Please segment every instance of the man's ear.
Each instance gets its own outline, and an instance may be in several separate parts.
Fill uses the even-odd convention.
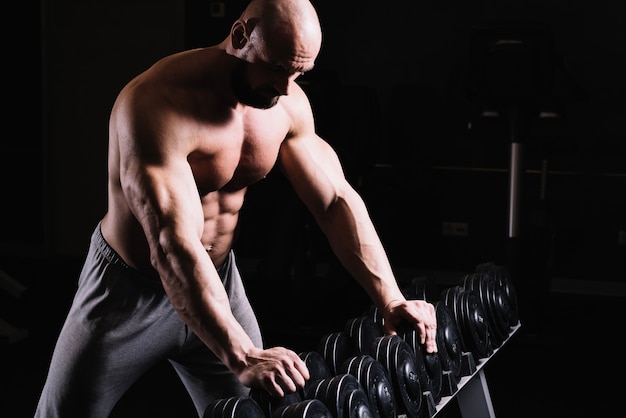
[[[233,25],[231,29],[231,44],[234,49],[239,49],[243,48],[246,44],[248,40],[246,37],[246,28],[245,24],[241,21],[237,20]]]

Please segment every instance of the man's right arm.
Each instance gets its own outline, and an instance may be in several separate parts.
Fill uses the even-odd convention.
[[[213,263],[201,242],[204,220],[201,202],[187,157],[190,151],[183,138],[173,138],[170,127],[162,125],[155,112],[149,115],[119,116],[114,120],[120,148],[120,179],[124,195],[132,212],[142,226],[150,247],[151,262],[158,272],[169,300],[181,317],[207,346],[236,374],[245,386],[261,386],[271,393],[279,396],[303,386],[308,374],[305,363],[294,352],[281,348],[266,350],[255,346],[232,314],[228,297]]]

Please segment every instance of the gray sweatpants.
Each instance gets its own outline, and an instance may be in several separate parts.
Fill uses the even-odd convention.
[[[166,359],[171,363],[193,400],[198,416],[202,416],[209,402],[215,399],[247,394],[248,390],[198,338],[185,324],[173,309],[158,279],[145,277],[125,263],[105,241],[98,225],[92,236],[90,248],[78,282],[78,289],[56,344],[45,384],[34,417],[108,417],[116,403],[135,381],[158,362]],[[248,300],[232,251],[219,271],[228,294],[233,313],[256,345],[262,347],[261,334],[257,320]]]

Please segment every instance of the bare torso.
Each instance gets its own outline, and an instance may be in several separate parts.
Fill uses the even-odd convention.
[[[210,84],[211,74],[196,74],[196,68],[206,68],[212,60],[225,59],[217,53],[203,51],[191,51],[185,55],[160,64],[140,77],[138,83],[147,85],[150,90],[162,88],[169,96],[163,107],[170,106],[170,101],[175,102],[176,111],[167,109],[167,129],[172,129],[175,134],[176,147],[185,147],[184,155],[193,175],[204,218],[201,234],[202,243],[216,266],[223,262],[232,246],[247,187],[265,177],[275,164],[281,144],[288,135],[290,128],[289,116],[280,102],[273,109],[263,110],[224,105],[221,99],[220,74],[216,74],[215,89]],[[109,207],[102,224],[103,236],[129,265],[148,274],[155,274],[150,262],[149,248],[143,230],[132,212],[122,188],[120,178],[120,147],[125,147],[124,141],[134,141],[133,137],[119,133],[129,107],[126,98],[141,90],[132,87],[123,91],[111,115],[109,154]],[[174,78],[173,82],[162,83],[166,77]],[[153,111],[152,107],[140,110]],[[284,96],[281,101],[292,99]]]

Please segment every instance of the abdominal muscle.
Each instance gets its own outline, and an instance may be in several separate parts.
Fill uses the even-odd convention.
[[[217,268],[225,261],[232,246],[237,227],[239,211],[243,204],[245,188],[234,192],[211,192],[202,198],[202,205],[204,213],[204,224],[201,239],[203,245]],[[149,276],[158,275],[150,261],[149,247],[142,227],[125,204],[120,207],[110,209],[103,219],[101,226],[103,236],[107,242],[129,266]]]

